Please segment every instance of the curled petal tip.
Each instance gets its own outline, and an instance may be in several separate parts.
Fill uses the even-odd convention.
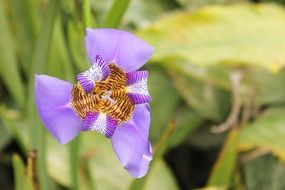
[[[147,108],[149,104],[139,104],[141,105],[136,105],[134,113],[132,119],[128,122],[122,124],[122,125],[118,126],[112,138],[112,143],[114,150],[123,166],[129,173],[132,177],[137,178],[142,177],[147,174],[149,168],[149,164],[152,159],[152,152],[151,145],[148,139],[148,135],[150,123],[150,114]]]
[[[130,173],[132,177],[137,178],[141,178],[145,176],[148,173],[149,169],[149,165],[153,158],[152,155],[152,150],[150,142],[149,144],[149,152],[146,152],[148,153],[142,155],[141,159],[138,165],[134,167],[131,166],[131,167],[126,166],[125,169]]]

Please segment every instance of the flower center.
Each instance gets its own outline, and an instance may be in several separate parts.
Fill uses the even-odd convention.
[[[86,93],[82,87],[79,82],[73,87],[72,94],[72,105],[78,115],[83,119],[89,111],[92,113],[97,112],[104,113],[110,116],[115,119],[120,123],[129,120],[134,110],[134,106],[126,91],[126,80],[127,82],[126,74],[124,71],[114,64],[110,64],[109,67],[110,71],[110,75],[103,81],[99,81],[95,83],[95,87],[93,89],[90,93]]]

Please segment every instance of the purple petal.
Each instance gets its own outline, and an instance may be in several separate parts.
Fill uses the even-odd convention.
[[[85,39],[85,45],[88,56],[92,64],[97,54],[99,54],[109,63],[113,62],[126,71],[129,72],[137,70],[148,61],[154,50],[154,48],[145,42],[141,40],[135,36],[127,32],[120,30],[113,29],[109,29],[105,28],[106,29],[87,29]]]
[[[83,126],[82,131],[97,131],[104,135],[106,137],[110,139],[115,131],[117,125],[117,121],[111,117],[101,113],[101,114],[98,112],[94,113],[87,113],[86,117],[83,120]]]
[[[88,70],[77,75],[77,79],[85,91],[87,93],[91,92],[93,89],[95,85],[95,82],[98,81],[105,80],[109,74],[109,69],[108,65],[105,60],[103,60],[101,56],[97,55],[96,54],[95,61],[96,62],[93,62],[91,67]]]
[[[40,117],[45,126],[48,130],[61,144],[65,144],[77,136],[80,132],[82,123],[78,115],[77,116],[70,103],[71,97],[71,92],[73,85],[65,81],[52,77],[44,75],[35,75],[35,96],[37,109]]]
[[[148,91],[147,84],[148,72],[146,71],[135,71],[133,72],[127,73],[127,91],[130,98],[134,104],[139,104],[146,103],[150,102],[151,98]]]
[[[112,143],[114,150],[118,157],[121,163],[124,167],[133,177],[138,178],[143,177],[148,172],[149,164],[152,159],[152,152],[151,145],[148,139],[148,135],[150,123],[150,119],[149,104],[142,104],[140,105],[136,105],[133,117],[130,121],[119,126],[117,128],[112,138]]]
[[[148,139],[150,124],[151,119],[150,118],[150,108],[149,104],[138,104],[140,105],[135,105],[135,109],[133,114],[132,119],[131,121],[137,126],[136,129],[138,130],[142,137],[143,138],[147,141]]]

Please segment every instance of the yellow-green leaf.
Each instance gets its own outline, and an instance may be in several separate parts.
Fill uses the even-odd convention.
[[[13,164],[14,173],[15,179],[15,190],[32,190],[34,189],[33,186],[32,176],[30,175],[31,173],[27,171],[27,170],[23,162],[18,154],[14,154],[12,158]]]
[[[219,156],[211,172],[209,180],[207,184],[208,186],[225,188],[229,187],[234,170],[237,157],[237,150],[238,130],[235,128],[231,130]]]
[[[147,180],[144,186],[143,190],[155,190],[159,189],[168,190],[178,190],[178,186],[173,175],[170,170],[162,159],[158,159],[152,166],[153,167],[150,171],[148,175]]]
[[[170,15],[158,21],[149,27],[138,32],[138,35],[156,47],[156,52],[153,56],[153,61],[161,61],[171,57],[179,57],[185,59],[194,64],[201,66],[209,66],[221,63],[231,64],[254,65],[262,66],[273,71],[278,70],[285,62],[285,12],[283,8],[279,6],[270,4],[239,4],[230,6],[208,6],[194,12],[176,13]]]
[[[24,85],[22,79],[20,75],[19,68],[17,64],[17,62],[15,50],[15,42],[12,35],[10,30],[9,29],[8,20],[6,14],[7,9],[5,9],[4,3],[2,0],[0,3],[0,56],[0,78],[6,87],[11,96],[19,107],[24,108],[25,102],[25,92]]]
[[[285,135],[285,109],[276,109],[271,109],[265,112],[260,118],[253,122],[247,125],[241,130],[240,135],[239,146],[241,150],[247,150],[254,147],[265,148],[270,150],[281,159],[285,161],[285,143],[284,139]]]

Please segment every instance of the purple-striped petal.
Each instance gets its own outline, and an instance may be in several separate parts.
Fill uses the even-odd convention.
[[[148,139],[148,135],[150,124],[150,113],[148,104],[142,104],[137,106],[136,104],[134,114],[132,118],[129,122],[123,123],[122,125],[118,126],[112,138],[112,143],[114,150],[118,157],[121,163],[124,167],[133,177],[138,178],[143,177],[148,172],[149,164],[152,159],[152,152],[151,145]]]
[[[37,109],[40,117],[45,126],[48,130],[59,142],[63,144],[67,143],[78,135],[81,129],[81,125],[82,123],[79,117],[77,116],[70,103],[71,99],[71,92],[73,85],[65,81],[52,77],[44,75],[35,75],[35,96]]]
[[[113,29],[109,29],[105,28],[106,29],[87,29],[85,39],[85,45],[88,56],[92,64],[97,54],[99,54],[109,63],[113,62],[117,64],[121,68],[128,72],[137,70],[148,61],[154,50],[154,48],[130,33],[120,30]]]
[[[94,61],[93,63],[92,61],[92,66],[86,71],[78,74],[77,76],[77,80],[81,85],[85,91],[87,93],[91,92],[93,89],[95,85],[95,82],[98,81],[104,80],[108,77],[109,73],[109,69],[108,65],[104,59],[101,56],[97,55],[96,54]]]
[[[102,113],[97,112],[95,113],[88,113],[86,116],[83,120],[83,124],[82,131],[95,131],[99,132],[108,138],[111,138],[116,129],[117,123],[117,121],[111,117],[107,115]]]
[[[134,104],[139,104],[146,103],[150,102],[151,98],[148,91],[147,84],[148,72],[146,71],[135,71],[133,72],[127,73],[127,91],[130,98]]]

